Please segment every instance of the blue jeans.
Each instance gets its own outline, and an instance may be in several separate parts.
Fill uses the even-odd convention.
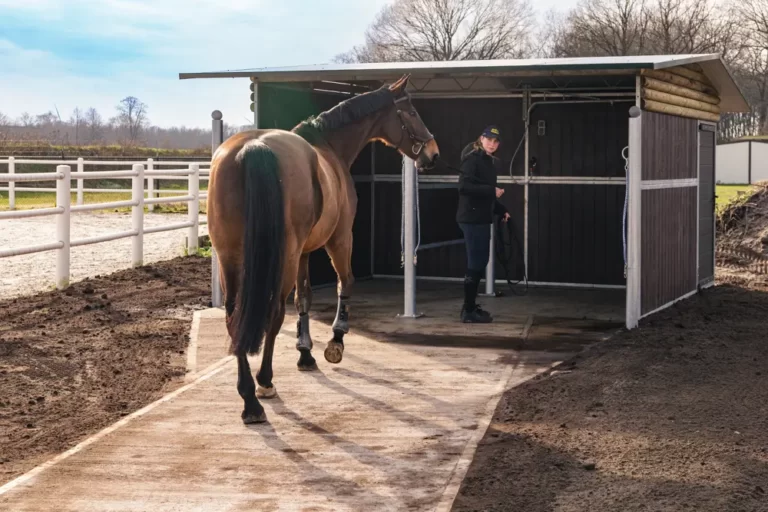
[[[482,274],[486,268],[489,261],[490,252],[491,224],[474,224],[458,223],[464,235],[467,258],[467,267],[469,271]]]

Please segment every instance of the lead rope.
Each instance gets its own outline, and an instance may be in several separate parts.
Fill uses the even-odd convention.
[[[404,237],[405,197],[405,159],[403,159],[401,167],[401,241],[401,268],[404,268],[404,260],[405,256],[404,251]],[[414,265],[417,265],[417,256],[420,245],[421,232],[420,225],[419,187],[419,182],[418,171],[415,174],[415,191],[416,207],[417,239],[414,251]]]
[[[627,219],[628,209],[629,187],[629,178],[628,174],[629,168],[629,158],[628,154],[629,146],[625,146],[622,151],[622,157],[625,162],[625,179],[626,183],[625,188],[625,196],[622,225],[623,245],[624,269],[624,277],[626,280],[628,274],[627,259]]]

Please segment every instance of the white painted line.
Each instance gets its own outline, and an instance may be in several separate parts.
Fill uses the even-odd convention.
[[[201,311],[195,311],[194,313],[189,335],[190,340],[187,349],[187,360],[186,367],[187,373],[185,376],[185,382],[189,382],[193,379],[197,369],[197,359],[198,341],[201,318]]]
[[[79,452],[134,420],[148,413],[160,405],[169,401],[188,390],[209,379],[222,371],[224,365],[234,359],[231,355],[220,360],[212,365],[194,381],[166,395],[154,402],[120,420],[70,449],[0,487],[0,497],[17,487],[26,483],[47,469]]]

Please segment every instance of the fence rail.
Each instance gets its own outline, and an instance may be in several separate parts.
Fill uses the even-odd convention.
[[[9,192],[9,210],[16,209],[16,192],[43,192],[56,193],[58,188],[32,187],[17,187],[16,182],[41,182],[59,180],[55,173],[17,173],[17,165],[27,165],[76,166],[76,171],[71,173],[71,178],[77,180],[76,191],[77,196],[76,205],[84,205],[84,193],[132,193],[132,188],[85,188],[84,183],[86,179],[119,179],[133,176],[134,166],[140,163],[136,160],[113,161],[77,159],[73,160],[33,159],[9,157],[0,160],[0,164],[8,167],[7,179],[1,180],[7,182],[7,186],[0,187],[0,192]],[[205,181],[209,180],[210,161],[202,160],[196,162],[182,161],[158,161],[151,158],[140,161],[144,169],[147,198],[152,199],[162,194],[178,194],[179,190],[157,189],[155,185],[157,180],[175,181],[186,180],[188,176],[188,167],[193,164],[200,167],[199,180]],[[87,171],[86,167],[107,166],[123,167],[130,166],[132,170],[102,171]],[[153,211],[155,205],[160,203],[148,202],[148,210]],[[170,169],[162,167],[175,167]]]
[[[16,159],[11,157],[0,162],[8,165],[8,173],[0,173],[0,183],[8,183],[7,187],[0,188],[9,192],[9,211],[0,212],[0,220],[52,216],[56,218],[56,241],[29,246],[0,250],[0,258],[55,250],[57,255],[55,284],[59,290],[70,286],[70,248],[127,238],[132,238],[132,267],[143,265],[143,235],[187,228],[187,249],[190,254],[198,250],[199,225],[207,223],[199,219],[200,200],[208,195],[200,193],[200,180],[207,179],[208,171],[201,177],[200,164],[209,166],[209,162],[192,163],[186,162],[153,162],[151,158],[145,162],[111,162],[76,160],[63,163],[61,161]],[[71,215],[81,212],[115,208],[130,207],[132,211],[132,229],[73,241],[70,235]],[[52,189],[32,189],[36,191],[50,191],[56,193],[56,207],[15,211],[15,182],[55,181],[56,187]],[[109,189],[103,191],[131,193],[131,200],[83,205],[82,193],[85,189],[82,182],[91,179],[108,179],[131,180],[131,188],[121,189]],[[148,228],[144,228],[144,205],[151,209],[156,204],[181,202],[188,203],[188,216],[186,222]],[[188,181],[186,194],[162,198],[154,197],[153,180],[158,177]],[[27,163],[56,165],[56,173],[16,173],[15,165]],[[132,166],[131,170],[85,172],[85,165],[99,165]],[[186,165],[187,169],[154,170],[154,166],[158,164],[172,166]],[[77,203],[72,205],[71,184],[72,179],[77,179]],[[181,189],[170,191],[176,194],[185,192]],[[77,172],[72,172],[72,164],[77,166]]]

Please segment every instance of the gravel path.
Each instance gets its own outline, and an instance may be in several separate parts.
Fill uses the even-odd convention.
[[[0,299],[29,295],[53,289],[55,283],[56,251],[45,252],[0,259]],[[70,281],[74,282],[98,275],[110,273],[131,267],[131,238],[72,248],[70,260]],[[0,248],[18,248],[56,241],[55,217],[40,217],[42,218],[0,220]],[[117,232],[131,230],[131,213],[78,213],[71,217],[71,236],[73,240]],[[144,264],[170,259],[184,254],[184,246],[187,229],[144,235]],[[184,222],[187,214],[167,214],[154,213],[145,215],[144,227],[150,227]],[[200,226],[199,235],[207,235],[207,226]]]

